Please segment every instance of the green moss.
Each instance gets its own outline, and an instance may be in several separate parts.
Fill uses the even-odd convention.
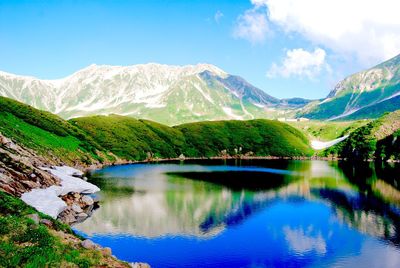
[[[52,234],[50,230],[46,226],[41,224],[37,225],[30,219],[26,217],[28,214],[37,213],[42,218],[48,219],[52,221],[54,230],[60,230],[68,233],[72,233],[71,229],[67,226],[43,214],[39,213],[34,209],[23,202],[19,199],[0,191],[0,267],[61,267],[59,266],[92,267],[98,265],[101,259],[101,254],[97,251],[91,251],[81,248],[77,249],[67,244],[63,243],[59,237]]]

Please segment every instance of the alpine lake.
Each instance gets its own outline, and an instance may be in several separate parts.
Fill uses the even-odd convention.
[[[102,188],[99,193],[100,205],[88,220],[73,226],[76,232],[105,247],[110,247],[116,257],[129,262],[147,262],[153,267],[400,267],[400,164],[360,163],[319,161],[247,160],[205,160],[198,161],[166,162],[112,166],[91,172],[89,181]]]

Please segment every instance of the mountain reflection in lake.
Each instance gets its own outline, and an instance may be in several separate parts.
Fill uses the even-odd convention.
[[[400,179],[400,166],[364,164],[355,166],[345,162],[255,160],[249,161],[210,161],[158,164],[142,164],[108,167],[93,173],[90,180],[101,188],[101,205],[88,220],[73,227],[79,232],[102,245],[111,247],[116,256],[127,261],[142,261],[150,263],[154,267],[222,267],[337,266],[400,267],[400,192],[398,183]]]

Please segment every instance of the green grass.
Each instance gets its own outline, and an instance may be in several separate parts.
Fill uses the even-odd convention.
[[[98,161],[102,161],[102,157],[98,154],[102,149],[92,138],[79,129],[68,122],[52,114],[35,109],[27,105],[0,96],[0,130],[6,137],[11,138],[16,142],[34,150],[44,157],[55,157],[67,163],[80,162],[88,164]]]
[[[63,242],[61,238],[55,235],[45,225],[41,224],[38,225],[26,215],[33,213],[37,213],[42,218],[52,221],[54,231],[61,231],[72,234],[72,232],[69,226],[63,224],[45,215],[38,212],[19,199],[0,191],[0,267],[73,267],[92,267],[100,264],[102,257],[100,252],[81,248],[77,248],[72,245]]]
[[[183,153],[188,156],[205,156],[207,157],[219,155],[222,150],[226,150],[228,154],[234,155],[236,149],[242,148],[242,155],[252,151],[256,156],[304,156],[312,154],[307,138],[298,130],[286,124],[276,121],[271,120],[257,119],[259,120],[237,121],[233,120],[227,121],[216,121],[192,123],[174,127],[183,133],[186,141],[186,145],[183,149]]]
[[[313,139],[318,139],[322,141],[327,141],[335,139],[341,137],[350,133],[356,129],[372,121],[370,120],[348,121],[339,122],[323,121],[319,121],[309,120],[311,121],[291,122],[287,122],[292,126],[302,131],[308,136]]]
[[[193,123],[170,127],[146,120],[139,120],[132,118],[115,115],[108,116],[98,116],[74,119],[69,122],[85,130],[90,135],[102,146],[116,155],[127,159],[140,160],[147,158],[147,152],[151,152],[154,157],[165,158],[175,158],[182,154],[189,157],[205,157],[218,156],[224,149],[231,155],[235,154],[235,149],[242,148],[242,154],[252,151],[255,155],[264,156],[297,156],[310,155],[311,151],[306,137],[298,130],[286,124],[276,121],[266,120],[232,121],[214,121]]]
[[[108,116],[97,116],[81,118],[70,120],[72,124],[86,131],[88,135],[92,136],[103,148],[112,152],[119,157],[131,160],[144,160],[147,156],[147,152],[151,152],[156,157],[165,158],[178,156],[184,142],[182,133],[170,127],[146,120],[138,120],[133,118],[115,115]]]
[[[400,142],[396,140],[400,133],[400,109],[398,111],[386,114],[378,119],[358,128],[350,134],[349,138],[342,142],[322,152],[322,155],[334,155],[345,158],[360,160],[375,159],[379,160],[396,159],[400,159]]]
[[[115,115],[78,118],[67,121],[49,113],[37,110],[27,105],[5,98],[0,98],[0,131],[7,137],[11,138],[16,142],[34,150],[45,157],[55,157],[67,163],[82,163],[87,164],[104,161],[104,156],[111,160],[110,152],[122,159],[131,160],[144,160],[150,155],[154,158],[175,158],[182,154],[189,157],[209,157],[221,155],[221,151],[225,151],[231,155],[239,154],[239,149],[242,148],[241,154],[251,153],[257,156],[280,156],[284,157],[297,156],[307,156],[312,154],[306,136],[296,129],[284,123],[270,120],[226,121],[210,121],[187,124],[171,127],[147,120],[139,120],[129,117]]]

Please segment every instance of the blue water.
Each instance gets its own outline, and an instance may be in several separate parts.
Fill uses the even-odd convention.
[[[75,230],[99,244],[112,248],[113,254],[119,258],[131,262],[147,262],[153,267],[377,267],[400,267],[399,234],[400,213],[398,207],[397,166],[376,169],[371,165],[358,167],[333,162],[311,161],[273,161],[212,162],[132,165],[110,167],[94,172],[90,181],[102,187],[100,208],[87,221],[75,226]]]

